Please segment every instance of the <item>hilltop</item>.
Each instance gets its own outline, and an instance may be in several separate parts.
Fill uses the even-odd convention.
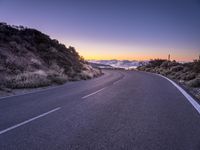
[[[67,47],[59,42],[58,40],[52,39],[47,35],[35,29],[26,28],[22,26],[11,26],[4,23],[0,23],[0,90],[8,89],[27,88],[32,88],[51,85],[56,84],[62,84],[68,81],[77,80],[88,79],[99,76],[102,72],[100,70],[92,68],[83,58],[79,56],[74,47]]]

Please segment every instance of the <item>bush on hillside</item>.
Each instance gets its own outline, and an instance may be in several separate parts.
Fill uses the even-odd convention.
[[[197,73],[200,73],[200,59],[198,60],[194,60],[193,65],[193,71]]]
[[[51,81],[47,79],[45,75],[37,74],[38,73],[33,73],[27,72],[29,73],[23,73],[16,76],[10,76],[6,77],[6,79],[4,85],[6,87],[14,89],[21,88],[35,88],[45,86],[47,86],[51,84]]]
[[[183,70],[183,66],[179,65],[175,66],[174,66],[170,68],[170,71],[175,72],[177,72]]]
[[[182,73],[181,78],[181,79],[187,81],[191,80],[195,78],[197,74],[196,73],[188,72],[186,73]]]
[[[47,76],[47,80],[48,78],[51,82],[60,85],[58,84],[63,84],[69,80],[68,76],[64,75],[50,74]]]
[[[162,63],[168,61],[164,59],[153,59],[155,60],[150,60],[149,62],[149,66],[153,67],[157,67],[161,66]]]
[[[196,79],[191,80],[186,83],[191,87],[200,87],[200,78],[196,78]]]

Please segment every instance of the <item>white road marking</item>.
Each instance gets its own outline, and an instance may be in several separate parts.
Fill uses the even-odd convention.
[[[112,84],[114,85],[118,83],[120,80],[121,82],[121,79],[116,81]]]
[[[159,74],[156,74],[166,79],[174,85],[186,98],[193,106],[199,113],[200,115],[200,105],[195,101],[197,100],[195,100],[183,89],[173,81],[166,77]]]
[[[88,95],[82,97],[82,99],[84,99],[91,96],[96,94],[100,92],[106,88],[103,88],[99,90]]]
[[[122,78],[118,80],[113,83],[113,85],[114,85],[120,82],[123,78]]]
[[[45,116],[58,110],[62,108],[61,107],[57,107],[59,108],[56,108],[52,110],[47,112],[35,117],[20,123],[10,127],[1,131],[0,130],[0,135],[5,133],[16,128],[26,124],[40,118]]]

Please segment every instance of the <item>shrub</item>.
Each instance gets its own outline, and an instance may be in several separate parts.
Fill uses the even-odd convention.
[[[164,61],[160,66],[160,67],[167,68],[169,67],[169,63],[171,62],[167,61]]]
[[[197,73],[200,73],[200,59],[198,60],[194,60],[193,65],[193,71]]]
[[[145,71],[150,72],[151,72],[152,69],[150,68],[146,68]]]
[[[174,66],[169,69],[173,72],[177,72],[183,70],[183,66],[179,65],[178,66]]]
[[[176,72],[175,75],[176,79],[181,79],[182,73],[183,72]]]
[[[183,71],[185,73],[189,71],[190,71],[189,67],[184,66]]]
[[[183,73],[181,76],[181,79],[187,81],[194,79],[196,77],[196,73],[188,72],[187,73]]]
[[[27,73],[23,73],[15,76],[11,76],[7,77],[6,78],[5,86],[9,88],[15,89],[20,88],[34,88],[38,87],[47,86],[51,84],[51,81],[46,78],[46,76],[35,73],[29,72]]]
[[[170,70],[166,70],[165,73],[167,75],[171,74],[172,72]]]
[[[147,66],[140,66],[138,69],[138,70],[145,71],[146,67]]]
[[[48,75],[47,79],[48,77],[49,81],[50,79],[52,83],[59,84],[63,84],[69,80],[68,76],[64,75],[59,75],[53,74],[55,75]]]
[[[200,87],[200,78],[196,78],[196,79],[191,80],[186,83],[191,87]]]
[[[155,60],[150,60],[149,63],[151,67],[156,67],[161,66],[162,63],[167,61],[168,60],[160,59],[153,59]]]

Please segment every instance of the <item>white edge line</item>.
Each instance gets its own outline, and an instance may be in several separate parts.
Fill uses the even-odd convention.
[[[105,89],[106,88],[103,88],[97,91],[87,95],[82,97],[82,99],[84,99],[98,93]]]
[[[183,89],[177,84],[175,82],[164,76],[159,74],[155,74],[157,75],[163,78],[164,78],[173,84],[186,98],[193,106],[198,112],[200,115],[200,105],[195,101],[197,100],[195,100]]]
[[[15,125],[1,131],[0,130],[0,135],[5,133],[16,128],[26,124],[40,118],[45,116],[58,110],[62,108],[61,107],[57,107],[59,108],[56,108],[52,110],[42,114],[33,118],[29,119],[25,121]]]

